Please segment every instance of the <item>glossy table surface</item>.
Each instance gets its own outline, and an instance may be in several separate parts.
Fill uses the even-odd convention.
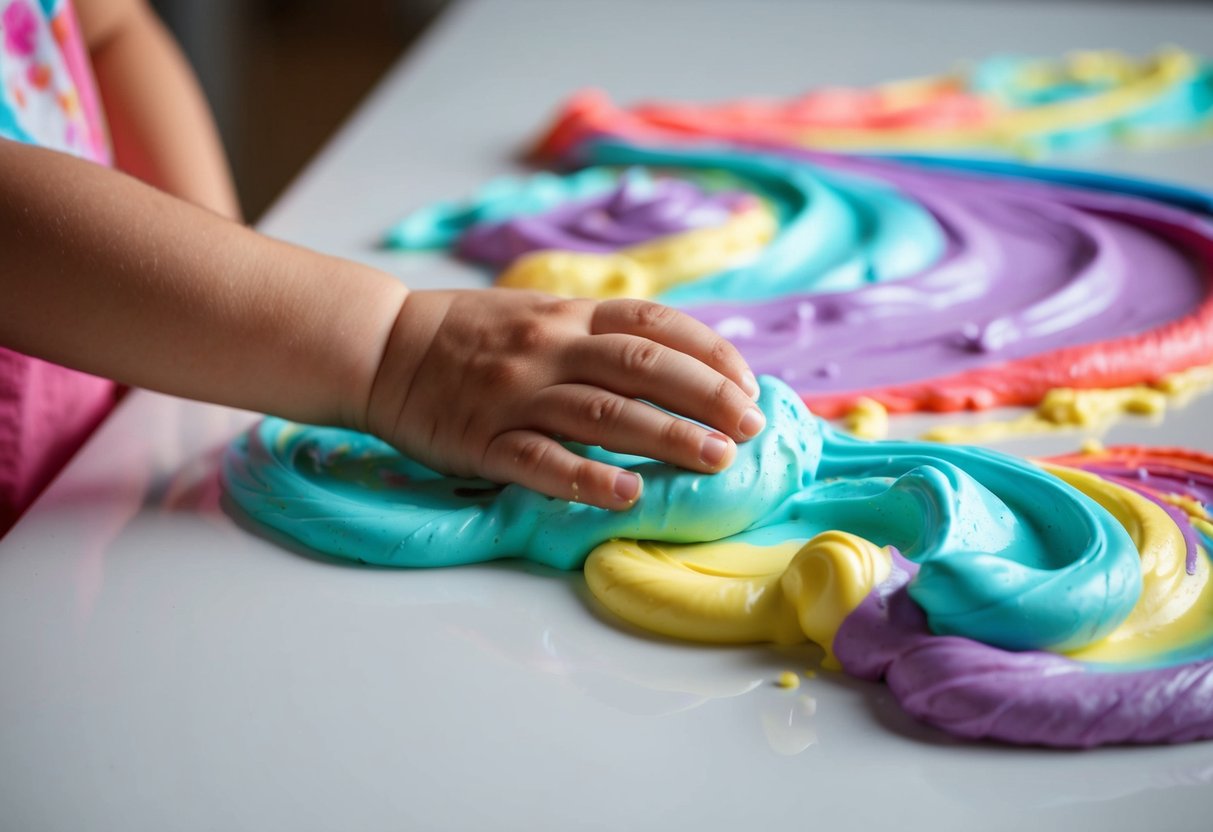
[[[1213,808],[1213,744],[1068,753],[956,742],[903,716],[884,688],[821,672],[791,692],[771,684],[780,671],[815,667],[814,649],[706,648],[648,638],[612,621],[592,604],[580,577],[510,563],[421,573],[362,568],[312,557],[254,534],[224,510],[216,475],[216,457],[252,415],[141,392],[133,393],[0,547],[0,824],[3,830],[657,829],[746,830],[778,822],[814,829],[1092,829],[1208,829]],[[376,264],[417,285],[481,285],[478,273],[432,257],[377,252],[376,235],[408,208],[461,193],[502,172],[564,94],[591,83],[625,101],[650,94],[706,99],[756,92],[791,93],[817,82],[866,83],[925,72],[1004,49],[1054,55],[1082,45],[1146,52],[1167,41],[1213,55],[1213,8],[1196,4],[685,2],[480,1],[460,4],[384,83],[263,223],[265,232]],[[1053,161],[1150,175],[1213,188],[1213,146],[1204,145],[1151,154],[1122,152]],[[1213,398],[1205,398],[1159,422],[1122,421],[1106,439],[1212,447]],[[1073,448],[1081,437],[1072,435],[1003,446],[1025,454]],[[898,433],[918,431],[920,420],[900,423]]]

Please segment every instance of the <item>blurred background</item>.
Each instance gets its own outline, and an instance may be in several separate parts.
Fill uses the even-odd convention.
[[[151,0],[154,7],[178,39],[197,72],[213,108],[231,161],[246,218],[254,222],[388,69],[441,12],[449,0],[165,0]]]
[[[150,0],[177,37],[196,70],[214,110],[234,171],[246,219],[255,222],[392,64],[408,49],[453,0],[172,0]],[[1054,0],[1023,0],[1026,5]],[[1213,0],[1187,0],[1193,3],[1209,3]],[[1151,0],[1119,0],[1127,3]],[[690,5],[697,0],[680,0]],[[954,0],[967,3],[982,0]]]

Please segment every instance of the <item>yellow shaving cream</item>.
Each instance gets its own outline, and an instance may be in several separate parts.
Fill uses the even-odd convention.
[[[1056,388],[1050,391],[1033,411],[1013,419],[992,421],[970,425],[946,425],[932,428],[921,437],[930,441],[970,444],[997,441],[1013,437],[1074,429],[1103,430],[1124,414],[1157,415],[1165,413],[1168,408],[1186,404],[1192,397],[1213,387],[1213,366],[1205,365],[1170,374],[1151,384],[1101,389]]]
[[[825,667],[838,668],[831,649],[840,624],[891,571],[890,552],[864,539],[839,531],[828,531],[808,540],[761,546],[739,543],[673,544],[616,540],[597,547],[585,563],[586,580],[595,597],[616,614],[646,629],[680,639],[714,643],[796,643],[808,639],[826,650]],[[1088,495],[1116,518],[1128,532],[1141,556],[1142,590],[1139,601],[1123,622],[1104,639],[1068,655],[1075,659],[1094,662],[1133,662],[1184,646],[1213,629],[1213,588],[1207,556],[1200,556],[1194,576],[1186,573],[1186,544],[1178,528],[1158,505],[1130,490],[1083,471],[1059,466],[1045,466],[1046,470]]]
[[[585,577],[592,592],[604,605],[623,618],[649,630],[676,638],[709,643],[803,642],[807,638],[826,650],[826,667],[838,668],[832,653],[833,639],[844,618],[891,572],[890,552],[859,537],[830,530],[805,541],[790,541],[770,547],[736,543],[674,544],[617,540],[596,547],[585,563]]]
[[[1142,592],[1137,604],[1126,619],[1104,639],[1068,655],[1076,659],[1099,662],[1124,662],[1147,659],[1186,644],[1208,632],[1213,622],[1213,588],[1210,583],[1208,558],[1202,554],[1197,560],[1196,574],[1188,575],[1186,569],[1186,545],[1180,530],[1161,508],[1145,497],[1086,472],[1058,466],[1044,466],[1046,470],[1087,494],[1115,517],[1124,526],[1141,554]]]
[[[889,429],[889,415],[887,409],[878,401],[865,397],[860,397],[844,419],[844,423],[847,430],[856,437],[869,440],[878,440],[887,437]]]
[[[625,297],[640,298],[652,297],[674,286],[736,266],[758,253],[775,235],[778,223],[769,207],[761,203],[736,213],[721,226],[697,229],[664,237],[611,253],[592,253],[555,250],[533,252],[520,258],[498,277],[498,285],[517,288],[531,288],[563,296],[605,299]]]
[[[1020,80],[1029,88],[1067,78],[1116,78],[1117,85],[1086,98],[1065,100],[1021,109],[1005,109],[989,124],[974,126],[955,125],[945,130],[909,126],[903,130],[817,129],[806,130],[798,139],[805,145],[823,148],[854,149],[896,148],[903,151],[956,149],[977,146],[1000,146],[1029,156],[1034,153],[1033,137],[1096,125],[1127,116],[1180,80],[1192,74],[1199,67],[1192,54],[1170,47],[1144,62],[1113,52],[1076,52],[1056,70],[1047,60],[1025,70]],[[902,81],[902,90],[914,91],[912,84]],[[930,89],[926,82],[920,89]]]

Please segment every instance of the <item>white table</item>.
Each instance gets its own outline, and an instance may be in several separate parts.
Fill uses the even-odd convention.
[[[333,563],[274,544],[232,521],[220,505],[215,459],[251,415],[140,392],[130,397],[0,547],[0,830],[662,829],[747,830],[780,822],[807,829],[1105,829],[1207,829],[1213,807],[1213,745],[1062,753],[955,742],[904,717],[883,687],[822,673],[791,693],[770,684],[779,671],[815,664],[814,650],[714,649],[654,640],[598,617],[579,576],[508,564],[424,572],[388,571]],[[460,5],[385,83],[262,224],[266,232],[379,265],[418,285],[477,285],[475,272],[435,259],[375,251],[376,235],[408,208],[463,192],[511,168],[511,157],[564,95],[584,83],[602,86],[624,102],[645,95],[715,98],[757,91],[790,93],[817,82],[864,83],[936,70],[953,60],[1009,48],[1053,55],[1077,46],[1110,46],[1143,53],[1166,41],[1213,54],[1213,10],[1196,6],[914,3],[480,1]],[[1213,186],[1213,150],[1207,146],[1155,155],[1120,153],[1072,161]],[[1208,398],[1156,425],[1123,423],[1110,439],[1189,443],[1213,449]],[[1070,438],[1011,446],[1029,452],[1074,447]]]

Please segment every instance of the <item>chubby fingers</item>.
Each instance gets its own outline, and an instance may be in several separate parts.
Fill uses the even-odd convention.
[[[756,379],[736,347],[705,324],[670,307],[648,301],[622,299],[602,302],[595,307],[590,326],[592,335],[612,333],[635,336],[649,340],[690,356],[729,379],[753,400],[757,398],[759,391]]]
[[[618,510],[630,508],[640,496],[644,484],[636,473],[572,453],[550,435],[619,452],[661,460],[690,470],[711,473],[728,466],[736,455],[736,446],[729,436],[673,415],[644,402],[591,385],[563,384],[543,390],[530,405],[529,428],[507,431],[495,437],[487,447],[480,472],[490,480],[515,482],[552,497]]]
[[[717,370],[690,355],[643,337],[621,334],[604,334],[582,340],[571,347],[568,355],[570,376],[581,382],[628,397],[646,400],[679,415],[698,421],[728,436],[735,441],[745,441],[758,434],[765,425],[765,418],[752,399],[740,386]]]
[[[554,498],[585,503],[612,510],[626,510],[636,503],[643,490],[643,479],[635,473],[610,465],[578,456],[550,437],[533,430],[512,430],[497,435],[487,446],[481,468],[482,475],[491,480],[501,482],[514,482]]]
[[[546,372],[526,401],[525,412],[513,412],[484,448],[478,471],[491,480],[513,482],[558,499],[577,501],[608,509],[625,510],[640,498],[644,483],[635,472],[579,456],[561,445],[553,436],[668,462],[693,471],[713,472],[729,466],[736,454],[736,443],[752,438],[765,427],[765,418],[755,404],[758,383],[735,347],[704,324],[667,307],[645,301],[619,300],[595,304],[587,301],[560,301],[542,307],[553,333],[564,329],[554,348],[537,350],[532,338],[518,342]]]
[[[736,446],[729,436],[670,414],[648,404],[592,385],[567,384],[550,387],[535,398],[532,424],[535,429],[589,445],[596,445],[615,452],[642,456],[667,462],[689,470],[711,473],[728,466],[736,455]]]

